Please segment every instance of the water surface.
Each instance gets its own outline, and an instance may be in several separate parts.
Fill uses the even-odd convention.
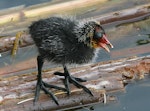
[[[112,103],[112,101],[110,104],[108,103],[104,105],[100,104],[95,105],[95,107],[94,105],[92,109],[94,110],[93,111],[146,111],[150,111],[150,78],[149,78],[142,80],[133,82],[132,84],[128,84],[126,88],[126,92],[124,93],[116,94],[116,95],[118,99],[117,101]],[[84,108],[79,110],[74,110],[77,111],[91,111],[93,110],[91,110],[87,108]]]

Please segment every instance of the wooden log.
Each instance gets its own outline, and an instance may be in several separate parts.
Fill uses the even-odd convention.
[[[24,10],[20,10],[16,12],[3,15],[0,18],[0,24],[2,24],[9,23],[13,21],[14,22],[18,21],[22,18],[30,18],[40,16],[46,15],[55,14],[62,12],[62,13],[72,10],[77,9],[77,10],[82,8],[87,7],[101,3],[106,1],[108,0],[93,0],[95,1],[87,0],[74,0],[76,1],[71,1],[55,4],[51,5],[51,2],[46,5],[45,4],[40,6],[38,5],[40,7],[32,6],[28,7],[23,9]],[[78,7],[78,8],[75,7],[79,6]]]
[[[31,59],[24,61],[18,63],[13,65],[10,65],[0,68],[0,75],[2,75],[10,73],[15,73],[19,71],[22,71],[34,68],[36,68],[36,58],[31,58]]]
[[[150,15],[150,4],[146,4],[148,5],[143,5],[128,9],[117,11],[112,13],[106,14],[102,16],[95,17],[95,19],[100,21],[101,24],[105,24],[112,23],[117,21],[118,23],[118,25],[125,23],[130,23],[144,19],[149,17]]]
[[[1,41],[0,48],[0,53],[3,52],[10,50],[12,50],[14,46],[14,41],[16,40],[16,36],[11,36],[13,37],[4,37],[0,38],[0,43]],[[25,32],[23,34],[22,32],[20,39],[19,37],[19,42],[18,47],[24,47],[29,45],[33,45],[33,41],[30,36],[30,35]],[[20,33],[19,31],[18,33]]]
[[[123,23],[127,23],[140,20],[145,19],[145,18],[150,16],[150,4],[146,4],[148,5],[144,5],[136,7],[130,9],[124,10],[117,12],[115,12],[99,16],[92,17],[95,19],[99,21],[100,21],[101,24],[105,25],[105,24],[109,25],[110,23],[114,23],[114,22],[118,24],[118,25]],[[15,36],[11,37],[10,35],[10,37],[6,37],[0,38],[0,53],[6,51],[10,50],[12,49],[15,38]],[[33,42],[31,38],[29,37],[31,36],[27,34],[29,33],[24,33],[21,37],[20,39],[21,43],[19,46],[20,47],[22,47],[33,44]]]
[[[127,56],[126,57],[132,56],[134,55],[132,54],[137,55],[145,53],[149,53],[150,51],[150,47],[149,49],[150,45],[150,44],[146,44],[148,45],[143,45],[131,48],[125,48],[120,50],[112,51],[110,52],[110,56],[113,58],[123,57]]]
[[[88,80],[87,82],[83,83],[81,83],[85,85],[93,91],[94,97],[92,97],[84,92],[80,89],[77,89],[75,86],[71,85],[71,94],[69,97],[63,92],[52,90],[58,98],[59,99],[59,103],[60,105],[58,106],[46,95],[42,93],[41,92],[40,99],[35,106],[32,103],[34,97],[34,93],[36,82],[36,72],[26,73],[8,73],[4,75],[1,75],[0,82],[0,109],[6,110],[20,110],[18,111],[24,110],[28,111],[35,110],[61,110],[67,108],[72,108],[85,106],[90,104],[91,103],[106,103],[108,99],[109,100],[112,100],[105,95],[113,95],[113,92],[121,91],[125,90],[123,85],[129,82],[127,81],[131,81],[137,79],[143,79],[145,76],[150,74],[150,56],[146,56],[142,57],[138,57],[122,59],[113,61],[101,62],[93,64],[88,64],[84,65],[81,67],[79,66],[74,68],[70,68],[70,71],[73,76],[80,77]],[[58,67],[56,68],[51,68],[44,71],[43,72],[43,80],[51,84],[54,84],[63,87],[63,83],[60,78],[52,74],[56,71],[62,71],[62,69]]]

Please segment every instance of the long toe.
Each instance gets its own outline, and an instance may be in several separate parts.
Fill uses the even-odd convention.
[[[46,94],[50,96],[54,101],[57,105],[59,105],[57,97],[49,90],[46,88],[52,88],[64,91],[66,91],[66,89],[64,88],[53,85],[51,85],[43,81],[39,81],[41,82],[37,82],[35,94],[34,103],[34,105],[36,101],[37,102],[39,98],[40,92],[40,90],[43,90],[45,93]]]
[[[73,77],[71,78],[74,78],[76,81],[81,82],[86,82],[87,80],[81,78]]]
[[[62,87],[54,86],[56,85],[51,85],[43,81],[43,85],[47,88],[52,88],[64,91],[66,91],[66,89]]]
[[[70,80],[76,87],[81,88],[86,92],[93,96],[92,92],[85,86],[79,83],[74,77],[70,76],[69,78],[69,82]]]
[[[40,93],[41,88],[41,84],[38,82],[36,86],[36,88],[34,100],[34,102],[33,100],[34,104],[38,101]]]
[[[57,97],[51,92],[52,91],[47,90],[45,86],[42,86],[42,89],[45,93],[46,94],[50,95],[51,97],[57,105],[59,105]]]
[[[55,75],[62,76],[66,76],[64,77],[69,76],[71,75],[67,73],[68,74],[59,72],[54,72]],[[80,78],[74,77],[72,75],[72,79],[73,78],[77,81],[80,82],[86,82],[87,80]]]
[[[70,85],[69,80],[69,76],[65,76],[64,84],[68,95],[70,95],[70,86],[69,83]]]
[[[65,77],[64,82],[65,87],[68,95],[70,95],[70,85],[69,84],[71,83],[75,85],[76,87],[81,88],[86,92],[93,96],[92,92],[86,87],[80,83],[78,82],[86,82],[86,80],[84,80],[84,79],[71,76],[69,72],[68,72],[65,68],[64,73],[59,72],[55,72],[54,74],[60,76],[64,76]]]
[[[58,72],[54,72],[54,75],[63,76],[65,76],[64,73]]]

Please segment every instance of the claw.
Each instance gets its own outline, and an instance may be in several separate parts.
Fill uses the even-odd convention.
[[[79,78],[74,77],[75,80],[79,82],[85,82],[88,81],[80,78]]]
[[[92,92],[86,87],[78,82],[86,82],[86,80],[79,78],[78,78],[71,76],[66,66],[64,64],[64,73],[58,72],[53,73],[56,75],[63,76],[65,76],[64,83],[66,90],[68,95],[70,95],[70,88],[69,84],[71,83],[75,85],[75,86],[79,88],[83,88],[84,91],[93,96]]]
[[[64,91],[66,91],[66,89],[64,88],[53,85],[51,85],[45,82],[43,82],[43,84],[45,87],[52,88]]]
[[[74,85],[80,88],[83,88],[83,90],[93,96],[92,92],[86,87],[78,82],[78,80],[77,82],[74,78],[70,77],[71,80]]]
[[[49,94],[57,105],[59,105],[57,97],[50,91],[49,91],[44,87],[42,87],[43,91],[47,94]]]
[[[41,81],[39,82],[38,80],[36,88],[35,97],[33,102],[34,106],[37,101],[38,101],[40,93],[40,90],[43,90],[45,93],[46,94],[50,95],[51,97],[57,105],[59,105],[57,97],[50,91],[46,89],[49,88],[54,88],[60,90],[66,91],[66,89],[64,88],[53,85],[51,85],[45,82]]]
[[[67,92],[68,95],[70,95],[70,90],[69,81],[68,77],[65,77],[65,81],[64,82]]]
[[[40,93],[41,85],[40,86],[39,81],[36,86],[36,89],[34,101],[33,100],[34,106],[37,101],[38,101]]]

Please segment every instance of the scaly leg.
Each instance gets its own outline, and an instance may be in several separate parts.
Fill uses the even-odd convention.
[[[52,88],[65,91],[67,90],[64,88],[59,87],[54,85],[51,85],[43,81],[42,80],[42,73],[41,75],[43,64],[44,62],[42,57],[40,56],[38,56],[37,58],[38,72],[37,78],[38,76],[37,81],[37,82],[35,94],[34,103],[39,99],[40,91],[41,90],[43,90],[45,93],[46,94],[50,95],[56,104],[59,105],[57,97],[50,91],[46,88]]]

